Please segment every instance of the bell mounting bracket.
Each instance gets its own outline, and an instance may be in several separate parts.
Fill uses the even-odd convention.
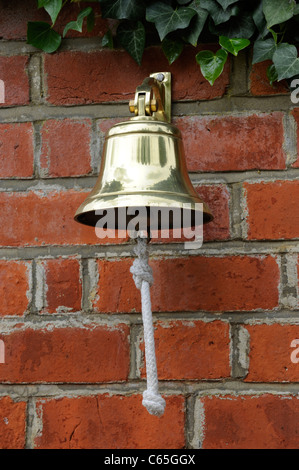
[[[171,121],[171,72],[159,72],[152,74],[144,80],[142,84],[136,88],[135,99],[129,102],[129,106],[130,112],[135,114],[135,116],[151,116],[155,119],[170,123]]]

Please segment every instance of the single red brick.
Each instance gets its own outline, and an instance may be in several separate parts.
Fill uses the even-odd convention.
[[[284,140],[283,131],[283,112],[274,112],[269,114],[264,113],[259,115],[241,116],[202,117],[196,116],[187,116],[176,118],[174,122],[182,133],[188,171],[240,171],[252,169],[284,169],[286,156],[283,147]]]
[[[259,96],[263,96],[281,94],[289,94],[289,89],[286,80],[283,80],[279,82],[275,82],[271,86],[267,74],[267,69],[272,63],[272,61],[268,60],[257,64],[253,64],[250,75],[250,91],[252,95]]]
[[[260,396],[229,396],[207,397],[202,399],[205,414],[203,448],[208,449],[288,449],[297,448],[299,443],[299,401],[296,397],[265,394]]]
[[[179,395],[166,397],[166,406],[164,415],[160,418],[150,415],[142,405],[142,396],[138,395],[125,396],[105,394],[87,397],[53,399],[41,400],[37,402],[37,410],[43,422],[43,429],[41,433],[35,440],[35,447],[41,449],[126,449],[180,449],[185,447],[184,428],[185,413],[184,408],[184,398]]]
[[[297,126],[297,159],[295,163],[292,166],[296,168],[299,168],[299,108],[295,108],[292,110],[292,114],[296,122]]]
[[[155,323],[155,346],[157,362],[158,375],[160,380],[188,380],[217,379],[230,376],[230,341],[229,324],[219,321],[215,321],[206,323],[201,321],[173,321],[168,323],[162,322]],[[145,365],[142,369],[142,376],[145,376]],[[143,342],[141,348],[144,353],[144,344]]]
[[[23,105],[29,104],[29,80],[26,71],[28,63],[28,56],[12,56],[10,57],[0,56],[0,79],[4,82],[5,94],[4,98],[5,98],[4,103],[0,103],[0,107]]]
[[[295,349],[291,345],[293,340],[299,338],[299,325],[290,325],[272,324],[270,325],[262,324],[260,325],[245,325],[250,335],[250,352],[249,357],[250,359],[249,372],[245,380],[251,382],[299,382],[298,364],[293,362],[291,356]]]
[[[33,152],[33,129],[31,123],[14,123],[12,124],[0,124],[0,178],[23,177],[33,177],[33,163],[34,159]]]
[[[19,316],[24,315],[29,307],[30,297],[30,275],[29,271],[30,267],[30,262],[20,261],[12,261],[0,260],[0,316],[13,315],[17,315]]]
[[[90,191],[80,191],[71,190],[67,191],[51,191],[47,192],[39,191],[36,192],[32,191],[19,193],[13,192],[0,192],[1,221],[0,230],[0,246],[24,246],[29,245],[33,246],[50,245],[67,245],[86,244],[117,243],[123,242],[127,239],[114,239],[106,238],[101,240],[96,236],[94,228],[80,224],[74,221],[75,212],[88,195]]]
[[[227,64],[224,71],[216,81],[213,87],[204,79],[196,62],[195,57],[197,50],[192,47],[186,47],[179,59],[170,66],[160,47],[150,47],[144,51],[142,66],[138,66],[125,50],[116,50],[112,51],[107,49],[89,53],[81,52],[63,52],[45,55],[45,71],[47,79],[48,99],[49,103],[57,105],[87,104],[96,102],[127,101],[133,97],[137,86],[141,84],[145,78],[152,73],[154,63],[155,69],[172,72],[173,79],[172,96],[173,100],[205,100],[223,96],[229,79],[229,65]]]
[[[26,328],[21,327],[1,336],[5,344],[5,365],[0,366],[0,382],[5,383],[38,383],[43,382],[66,383],[92,383],[118,381],[123,381],[127,380],[129,369],[129,344],[128,340],[129,328],[122,323],[111,327],[91,325],[83,327],[60,327],[38,329]]]
[[[68,119],[62,120],[50,120],[45,122],[42,128],[41,134],[42,138],[41,161],[41,169],[45,176],[57,177],[74,176],[79,176],[87,174],[91,172],[91,157],[90,153],[91,125],[91,120],[87,119],[80,120]]]
[[[248,230],[248,239],[290,239],[299,237],[299,214],[297,202],[299,198],[299,180],[292,181],[282,181],[255,183],[244,183],[248,214],[247,218]]]
[[[0,400],[0,449],[24,449],[25,445],[25,437],[26,415],[26,403],[23,401],[15,402],[9,397],[2,397]],[[0,367],[5,367],[1,363]]]
[[[79,311],[81,307],[82,288],[80,276],[80,266],[77,259],[66,259],[61,258],[57,259],[49,259],[42,262],[45,273],[46,293],[44,313],[52,313],[64,311],[72,312]]]
[[[237,256],[215,257],[193,256],[188,258],[168,259],[154,259],[149,261],[153,269],[154,283],[151,289],[152,306],[153,310],[159,312],[168,311],[195,311],[199,310],[214,311],[242,311],[258,309],[274,309],[278,304],[279,269],[275,258],[271,256]],[[126,258],[115,261],[98,260],[99,275],[98,294],[94,301],[94,307],[101,312],[140,312],[140,292],[136,289],[130,270],[133,260]],[[113,281],[113,289],[110,288]]]
[[[37,5],[35,0],[14,0],[13,5],[10,1],[1,2],[6,4],[0,6],[1,18],[0,22],[1,30],[1,37],[6,40],[27,39],[27,21],[41,21],[50,22],[50,17],[43,8],[37,9]],[[88,6],[92,6],[95,13],[95,26],[91,33],[87,32],[86,25],[86,21],[84,21],[82,33],[70,30],[66,37],[80,37],[101,36],[107,31],[107,21],[101,18],[99,5],[91,2],[80,2],[80,6],[77,2],[70,4],[59,13],[54,29],[61,35],[65,26],[68,22],[76,19],[80,11]]]

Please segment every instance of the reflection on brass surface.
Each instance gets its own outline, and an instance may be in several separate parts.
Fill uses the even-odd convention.
[[[139,115],[127,121],[120,123],[112,127],[106,135],[100,170],[97,182],[93,190],[77,211],[75,215],[75,220],[86,225],[95,226],[97,221],[101,216],[95,214],[97,210],[114,211],[117,215],[117,209],[125,207],[130,208],[146,207],[171,208],[181,211],[187,203],[194,220],[195,203],[203,203],[203,223],[210,222],[213,218],[211,212],[199,197],[192,185],[187,171],[182,140],[180,131],[169,122],[158,120],[153,116]],[[161,100],[157,100],[160,104],[161,107]],[[118,226],[118,228],[127,228]]]

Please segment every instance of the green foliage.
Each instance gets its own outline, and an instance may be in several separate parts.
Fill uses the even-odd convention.
[[[184,7],[178,7],[174,9],[169,5],[162,2],[154,2],[153,4],[148,6],[146,10],[146,20],[154,23],[158,32],[161,42],[165,38],[168,33],[175,31],[179,29],[183,29],[187,28],[189,24],[191,19],[196,13],[192,8]]]
[[[199,52],[196,56],[196,60],[200,66],[203,75],[209,82],[212,86],[222,72],[227,59],[228,53],[223,49],[219,49],[215,54],[210,51],[203,51]]]
[[[79,13],[76,21],[72,21],[68,23],[67,24],[64,29],[63,33],[63,37],[65,37],[65,36],[69,30],[74,30],[80,32],[82,32],[83,22],[84,18],[87,17],[92,17],[94,21],[94,13],[92,8],[91,7],[87,7]],[[93,29],[90,27],[88,27],[88,29]]]
[[[162,42],[162,49],[165,55],[168,60],[169,64],[172,64],[179,56],[182,52],[184,47],[184,43],[182,41],[178,40],[173,40],[169,38],[165,38]]]
[[[118,26],[117,31],[118,38],[123,48],[128,51],[135,61],[140,65],[145,44],[145,30],[142,22],[138,21],[137,23],[129,21],[125,21],[127,22],[123,22]]]
[[[223,47],[222,48],[236,56],[237,56],[239,51],[247,47],[250,43],[251,42],[247,39],[243,39],[239,38],[231,39],[227,37],[223,36],[220,36],[219,40],[219,44]]]
[[[27,29],[27,37],[28,43],[38,48],[43,50],[48,53],[55,52],[53,51],[57,50],[61,43],[61,36],[50,27],[52,26],[45,22],[28,22]]]
[[[115,32],[108,30],[102,39],[102,47],[123,47],[140,66],[145,46],[160,44],[170,65],[183,53],[184,45],[189,44],[194,45],[208,43],[219,43],[219,48],[215,53],[204,49],[194,55],[204,76],[212,86],[222,72],[229,54],[236,56],[243,48],[253,45],[253,64],[270,59],[267,75],[271,84],[276,80],[291,79],[299,74],[299,60],[296,46],[299,41],[299,4],[294,0],[224,0],[91,0],[95,3],[100,3],[102,17],[117,20],[118,25]],[[49,14],[49,22],[28,22],[27,42],[48,53],[56,51],[61,43],[61,35],[55,31],[56,20],[62,9],[66,9],[73,2],[79,3],[79,0],[37,0],[37,8],[42,8]],[[85,20],[88,30],[92,30],[94,23],[94,10],[90,6],[81,10],[76,18],[66,24],[63,33],[63,38],[70,29],[81,32]]]

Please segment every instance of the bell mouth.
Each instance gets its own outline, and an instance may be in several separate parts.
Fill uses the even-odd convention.
[[[147,231],[151,230],[176,229],[192,227],[208,223],[213,220],[213,216],[208,207],[198,196],[194,196],[163,192],[162,194],[157,193],[153,194],[127,194],[117,195],[113,198],[111,194],[99,197],[88,197],[78,209],[74,217],[77,222],[90,226],[97,227],[102,226],[101,218],[105,219],[106,224],[104,228],[123,230],[127,230],[134,220],[140,223]],[[141,227],[135,229],[141,230]]]
[[[201,212],[190,209],[175,208],[161,207],[157,208],[156,207],[131,207],[129,215],[126,211],[124,216],[122,209],[126,210],[127,208],[122,208],[104,209],[100,215],[94,211],[86,212],[75,216],[75,220],[82,224],[94,227],[116,230],[135,230],[137,231],[144,230],[149,233],[155,230],[168,230],[193,228],[199,225],[196,220],[200,219],[204,225],[214,219],[212,215],[205,212]],[[105,222],[102,227],[100,220],[105,217]],[[188,224],[184,224],[183,220],[188,220]],[[163,217],[163,212],[169,216]],[[135,221],[137,216],[138,222]]]

